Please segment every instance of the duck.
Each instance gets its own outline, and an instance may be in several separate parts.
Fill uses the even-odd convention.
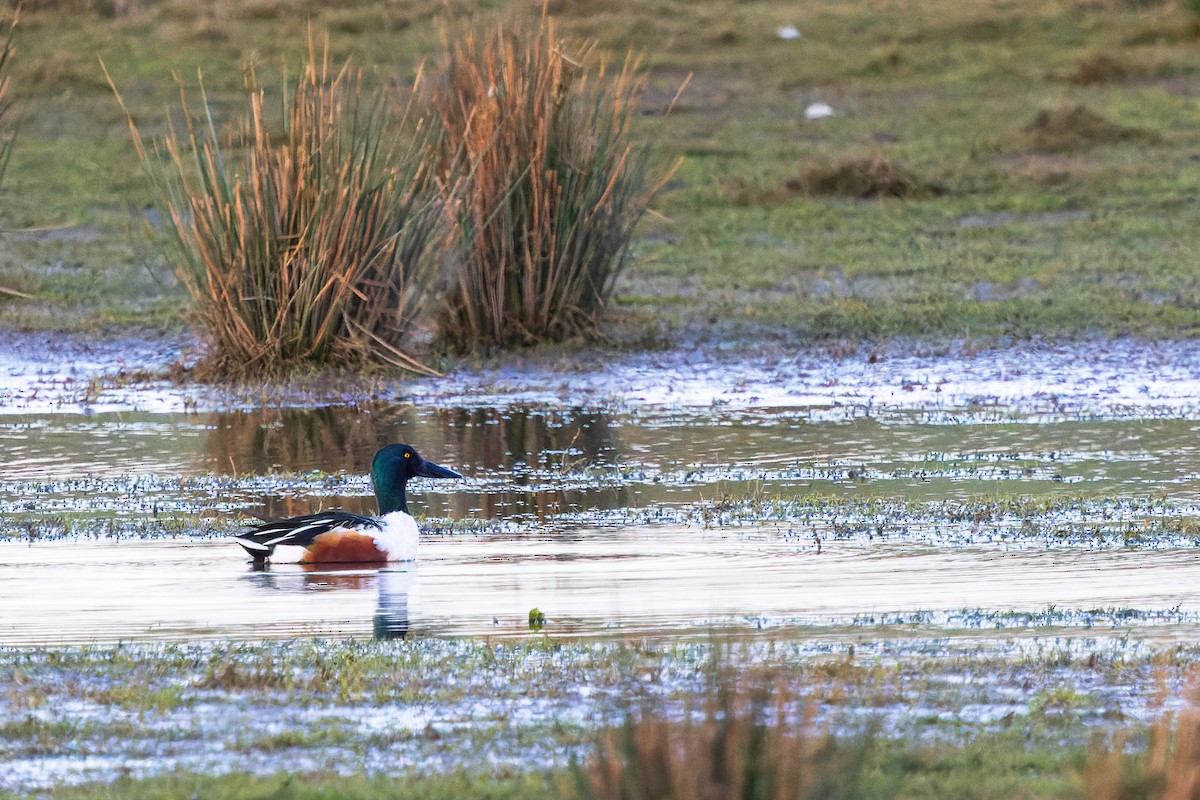
[[[333,563],[383,563],[416,560],[419,536],[417,524],[409,512],[406,495],[406,483],[413,478],[462,479],[461,474],[422,458],[412,446],[405,444],[390,444],[379,450],[373,458],[371,477],[380,512],[378,516],[365,516],[336,509],[271,521],[231,538],[246,550],[257,566],[262,566],[279,551],[282,563],[320,564]]]

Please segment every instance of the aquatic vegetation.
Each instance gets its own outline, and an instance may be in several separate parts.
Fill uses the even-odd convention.
[[[852,797],[973,797],[960,783],[1000,781],[1011,788],[979,796],[1010,797],[1013,786],[1056,785],[1054,796],[1079,797],[1077,776],[1098,725],[1154,723],[1159,713],[1180,709],[1198,652],[1194,645],[1147,646],[1115,638],[1011,638],[972,642],[907,636],[847,640],[799,632],[787,635],[666,641],[546,639],[509,643],[456,639],[409,641],[295,641],[274,643],[146,644],[57,648],[0,648],[0,797],[4,791],[73,796],[69,784],[124,776],[116,786],[271,785],[245,773],[294,772],[298,763],[318,783],[357,782],[375,774],[402,783],[459,785],[459,775],[480,771],[534,787],[547,780],[548,797],[603,797],[615,785],[642,797],[637,767],[658,764],[677,779],[684,764],[698,765],[683,784],[706,780],[728,764],[737,768],[724,777],[769,781],[801,772],[807,786]],[[131,686],[156,694],[178,687],[179,702],[140,702]],[[570,781],[573,760],[585,782]],[[94,786],[77,796],[107,796]],[[723,753],[707,747],[723,741]]]
[[[530,631],[537,632],[542,630],[547,625],[547,617],[541,610],[535,607],[530,610],[528,616],[528,626]]]
[[[429,294],[435,262],[443,244],[443,201],[431,184],[430,163],[425,156],[427,129],[405,111],[396,112],[380,89],[370,93],[348,63],[333,69],[327,52],[319,55],[310,35],[307,61],[290,98],[285,98],[282,136],[271,133],[275,124],[266,110],[266,94],[249,72],[249,111],[239,119],[237,132],[226,140],[217,127],[204,85],[198,110],[191,105],[181,82],[180,101],[184,124],[148,149],[128,109],[130,129],[142,159],[154,178],[182,265],[179,271],[209,345],[203,369],[224,377],[274,372],[302,363],[332,364],[383,362],[429,374],[410,354],[410,338]]]
[[[703,707],[676,719],[649,712],[629,717],[624,726],[603,737],[599,752],[581,769],[583,796],[595,800],[707,800],[712,797],[745,800],[766,797],[789,800],[859,796],[861,784],[871,779],[865,768],[870,741],[841,741],[813,729],[811,717],[794,718],[794,698],[760,685],[733,684],[708,693]]]
[[[1130,737],[1127,731],[1118,732],[1107,744],[1095,748],[1082,772],[1085,796],[1097,800],[1183,800],[1200,795],[1200,711],[1196,705],[1192,704],[1174,713],[1165,715],[1150,727],[1146,735],[1148,742],[1145,747],[1130,747]]]
[[[568,49],[552,19],[544,16],[538,27],[496,26],[482,34],[457,30],[446,36],[446,52],[431,83],[431,104],[442,125],[441,157],[452,174],[465,178],[465,192],[457,209],[462,265],[447,276],[449,286],[440,323],[441,334],[461,351],[497,345],[528,344],[594,333],[629,258],[634,228],[667,178],[653,175],[652,146],[639,142],[633,128],[644,83],[640,60],[631,55],[613,72],[587,47]]]

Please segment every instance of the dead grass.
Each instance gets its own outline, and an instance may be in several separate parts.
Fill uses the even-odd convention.
[[[264,92],[250,76],[250,107],[233,136],[221,137],[202,84],[200,104],[195,109],[180,83],[183,130],[174,129],[149,152],[130,116],[130,129],[156,181],[182,263],[179,273],[193,300],[196,316],[209,341],[204,372],[226,377],[275,372],[302,363],[331,364],[382,362],[428,372],[405,350],[424,305],[443,240],[443,204],[430,179],[423,127],[390,107],[384,94],[364,95],[361,75],[355,76],[347,65],[334,72],[327,53],[319,59],[310,35],[308,61],[291,97],[284,100],[282,136],[273,135]]]
[[[1067,152],[1078,151],[1105,144],[1135,141],[1149,143],[1158,141],[1158,135],[1154,132],[1143,128],[1120,125],[1082,105],[1064,106],[1042,110],[1025,129],[1019,143],[1023,148],[1041,152]]]
[[[634,139],[632,127],[643,85],[639,60],[631,55],[615,72],[594,57],[592,47],[568,48],[560,39],[552,19],[543,17],[535,29],[497,24],[481,36],[469,31],[447,36],[446,53],[432,85],[431,103],[445,130],[442,155],[444,172],[468,181],[457,210],[462,266],[451,276],[440,328],[448,343],[462,351],[495,345],[527,344],[596,333],[598,319],[612,295],[615,282],[627,264],[633,229],[666,178],[651,179],[651,147]]]
[[[1074,85],[1081,86],[1118,82],[1127,79],[1130,74],[1129,69],[1123,64],[1105,53],[1093,53],[1082,60],[1076,72],[1068,78],[1068,82]]]
[[[1145,752],[1130,756],[1125,750],[1126,740],[1119,736],[1109,748],[1098,751],[1089,762],[1083,775],[1084,796],[1092,800],[1200,800],[1200,709],[1193,706],[1174,715],[1167,715],[1150,729],[1148,746]]]
[[[810,715],[793,720],[798,702],[780,683],[771,689],[753,680],[724,687],[712,694],[703,709],[689,709],[680,720],[649,712],[630,718],[623,727],[606,733],[594,758],[578,770],[579,795],[590,800],[748,800],[759,798],[793,800],[857,796],[856,785],[865,778],[864,765],[869,752],[868,742],[845,742],[815,731]]]
[[[807,166],[798,177],[787,181],[786,188],[794,194],[805,196],[829,196],[868,199],[886,198],[919,199],[941,196],[947,193],[946,187],[921,178],[902,166],[880,156],[867,158],[846,160],[832,165],[816,164]]]

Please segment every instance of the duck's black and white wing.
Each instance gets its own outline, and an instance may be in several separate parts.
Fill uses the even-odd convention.
[[[255,560],[263,560],[269,557],[275,548],[281,546],[309,547],[319,535],[335,531],[379,531],[382,527],[381,522],[375,518],[338,510],[331,510],[318,513],[271,521],[254,528],[243,534],[233,537]]]

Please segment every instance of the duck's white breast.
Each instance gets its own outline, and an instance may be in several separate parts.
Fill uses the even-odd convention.
[[[419,531],[414,518],[407,513],[398,511],[381,516],[380,520],[383,524],[382,531],[370,531],[379,548],[385,551],[389,561],[415,561],[417,554]]]

